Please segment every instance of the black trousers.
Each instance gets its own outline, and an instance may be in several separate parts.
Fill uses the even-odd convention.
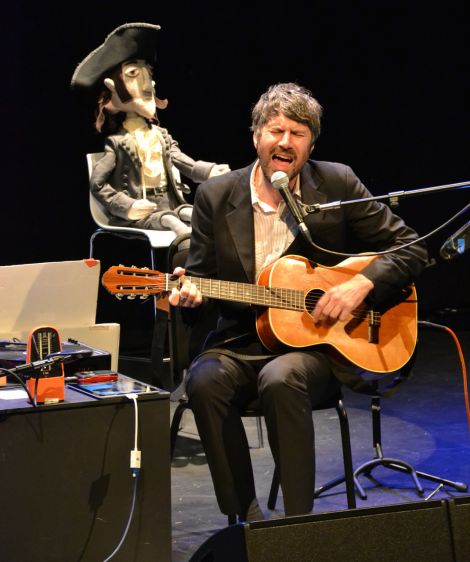
[[[205,354],[195,360],[189,369],[186,389],[209,466],[219,507],[227,515],[239,515],[243,520],[251,502],[256,496],[254,480],[248,443],[241,417],[244,407],[259,397],[268,432],[268,438],[274,460],[279,472],[286,516],[310,513],[313,507],[315,484],[315,453],[312,409],[338,393],[340,384],[335,377],[329,360],[323,353],[314,351],[294,351],[267,361],[243,361],[215,353]]]

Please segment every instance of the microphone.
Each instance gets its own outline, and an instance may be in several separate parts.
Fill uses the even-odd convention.
[[[440,254],[443,259],[447,260],[451,260],[459,254],[463,254],[465,250],[467,250],[470,244],[470,221],[469,221],[448,238],[444,244],[440,247]]]
[[[304,222],[304,213],[291,191],[289,187],[289,177],[285,172],[277,171],[272,174],[270,181],[273,187],[279,191],[289,210],[295,219],[301,232],[310,243],[313,243],[309,232]]]

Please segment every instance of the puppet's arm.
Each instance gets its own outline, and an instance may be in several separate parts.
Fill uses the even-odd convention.
[[[180,172],[184,176],[196,183],[200,183],[213,176],[222,174],[230,171],[230,167],[226,164],[218,164],[201,160],[195,160],[181,151],[177,141],[172,138],[165,130],[162,130],[170,154],[171,162]]]

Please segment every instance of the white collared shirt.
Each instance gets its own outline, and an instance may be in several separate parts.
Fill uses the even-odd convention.
[[[270,207],[270,205],[259,200],[255,185],[255,175],[259,166],[258,160],[254,166],[251,174],[250,181],[251,197],[254,215],[255,245],[255,270],[257,278],[262,270],[271,263],[280,257],[292,242],[298,232],[298,227],[296,222],[283,200],[278,204],[277,208]],[[295,197],[300,200],[300,178],[298,175],[295,187],[293,192]]]

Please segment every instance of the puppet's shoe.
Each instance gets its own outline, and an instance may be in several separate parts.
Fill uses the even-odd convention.
[[[191,228],[180,219],[172,210],[167,213],[165,213],[160,216],[160,222],[163,228],[174,231],[177,236],[180,236],[191,233]]]

